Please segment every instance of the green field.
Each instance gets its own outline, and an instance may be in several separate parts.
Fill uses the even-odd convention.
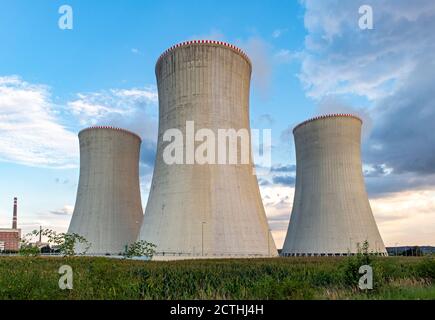
[[[148,262],[102,258],[78,257],[67,258],[27,257],[0,257],[0,299],[435,299],[435,259],[431,257],[404,257],[374,258],[369,262],[374,271],[374,290],[362,292],[358,287],[358,269],[364,257],[342,258],[292,258],[182,261],[168,262]],[[74,272],[74,290],[59,290],[58,283],[60,276],[57,272],[60,266],[65,264],[70,265]]]

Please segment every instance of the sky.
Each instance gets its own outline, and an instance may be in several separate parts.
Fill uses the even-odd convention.
[[[316,115],[331,113],[354,113],[363,119],[363,170],[373,212],[386,245],[435,245],[435,75],[435,3],[431,0],[388,0],[214,1],[188,1],[78,0],[62,1],[0,0],[0,227],[9,227],[12,219],[13,196],[19,198],[19,225],[25,234],[41,226],[66,232],[73,211],[78,181],[79,152],[77,133],[90,125],[114,125],[137,132],[142,138],[141,175],[142,204],[145,209],[154,164],[158,119],[158,100],[154,67],[159,54],[174,44],[191,39],[209,39],[226,41],[241,47],[253,61],[253,71],[250,104],[251,127],[257,129],[272,128],[272,169],[270,175],[258,177],[262,198],[277,247],[281,247],[287,230],[294,195],[295,155],[292,130],[295,125]],[[73,9],[73,26],[72,30],[59,28],[59,8],[66,4]],[[370,5],[373,13],[373,29],[363,29],[359,26],[361,5]]]

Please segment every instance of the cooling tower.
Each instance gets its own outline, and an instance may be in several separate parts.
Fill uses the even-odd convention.
[[[251,64],[247,56],[239,49],[232,45],[214,41],[190,41],[172,47],[163,53],[156,63],[156,73],[159,97],[159,125],[157,155],[150,193],[139,238],[156,244],[158,254],[170,258],[181,257],[202,258],[206,257],[271,256],[278,255],[269,229],[258,187],[257,179],[253,172],[252,157],[243,165],[240,160],[235,164],[192,163],[187,160],[188,148],[186,122],[193,121],[196,132],[203,128],[211,129],[218,137],[218,129],[245,129],[249,137],[249,95],[251,71]],[[164,149],[169,144],[162,139],[166,131],[174,128],[180,130],[186,138],[186,146],[178,145],[184,153],[185,162],[181,164],[166,164],[163,158]],[[237,155],[241,154],[241,143],[237,143]]]
[[[360,147],[362,120],[354,116],[347,115],[327,115],[308,120],[295,127],[294,132],[297,164],[296,185],[293,208],[287,234],[281,255],[290,256],[343,255],[357,253],[359,243],[361,247],[367,239],[370,251],[384,255],[387,254],[371,210],[363,179]]]
[[[135,241],[143,218],[139,182],[139,156],[141,140],[139,136],[126,130],[110,127],[92,127],[79,132],[80,150],[80,174],[76,202],[68,232],[79,234],[92,244],[88,253],[95,254],[116,254],[124,252],[127,245]],[[78,245],[78,251],[83,250],[83,245]]]

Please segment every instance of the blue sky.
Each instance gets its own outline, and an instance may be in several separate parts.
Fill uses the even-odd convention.
[[[434,36],[428,30],[434,30],[435,6],[428,0],[413,6],[405,1],[287,1],[46,1],[15,0],[1,2],[0,20],[0,226],[10,225],[13,196],[19,197],[21,227],[27,232],[40,225],[66,231],[74,204],[78,178],[78,156],[77,131],[92,124],[113,124],[137,131],[144,140],[141,159],[141,177],[144,208],[152,171],[157,119],[157,101],[154,68],[158,56],[172,44],[191,39],[216,39],[233,43],[246,51],[253,62],[253,84],[251,90],[251,127],[256,128],[271,128],[273,140],[273,163],[276,169],[275,174],[261,179],[263,199],[278,247],[283,240],[291,210],[295,159],[291,130],[297,123],[320,113],[353,112],[365,119],[363,150],[367,184],[374,212],[386,244],[435,244],[435,182],[434,139],[430,131],[435,119],[432,91],[427,85],[432,81]],[[358,29],[358,6],[367,3],[373,6],[374,30]],[[59,6],[69,4],[74,12],[74,30],[58,29]]]

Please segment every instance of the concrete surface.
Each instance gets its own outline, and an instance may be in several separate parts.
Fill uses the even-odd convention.
[[[80,174],[76,202],[68,233],[77,233],[85,237],[92,245],[88,254],[117,254],[125,251],[125,246],[135,241],[143,218],[139,180],[139,154],[141,141],[139,137],[125,130],[108,127],[93,127],[79,132],[80,148]],[[79,252],[83,250],[83,246],[77,246]]]
[[[357,243],[363,244],[366,239],[370,246],[369,251],[377,252],[386,255],[386,251],[371,210],[363,179],[360,144],[362,120],[350,115],[331,115],[306,121],[294,129],[297,164],[296,187],[293,208],[286,238],[284,243],[282,255],[321,254],[344,254],[357,252]]]
[[[173,259],[179,254],[197,259],[213,256],[277,256],[277,251],[268,224],[260,195],[256,176],[252,174],[253,167],[252,159],[249,164],[226,165],[210,164],[181,164],[167,165],[163,160],[163,149],[168,143],[161,140],[166,129],[177,128],[185,133],[186,121],[194,121],[196,130],[203,128],[210,128],[217,134],[217,129],[233,128],[237,130],[241,128],[249,129],[249,94],[251,71],[251,65],[246,55],[235,47],[221,43],[197,43],[189,42],[174,47],[166,51],[157,62],[156,69],[159,97],[159,127],[157,155],[152,184],[139,239],[149,241],[157,245],[157,252],[174,252]]]

